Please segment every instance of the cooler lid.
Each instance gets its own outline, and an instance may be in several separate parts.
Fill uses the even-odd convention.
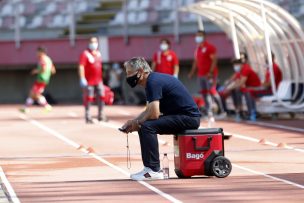
[[[221,128],[198,128],[200,129],[186,130],[182,132],[177,134],[179,136],[186,135],[190,135],[205,134],[218,134],[223,133],[223,129]]]

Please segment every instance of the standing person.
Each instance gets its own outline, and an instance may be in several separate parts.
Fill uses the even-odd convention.
[[[142,57],[136,57],[124,63],[127,77],[126,79],[128,84],[132,87],[139,85],[145,88],[146,95],[148,104],[145,110],[138,116],[132,120],[128,120],[122,127],[122,130],[127,133],[138,131],[140,141],[142,157],[144,168],[142,171],[131,175],[131,180],[143,180],[164,179],[163,174],[160,169],[159,150],[157,134],[174,134],[189,129],[197,129],[200,124],[200,112],[197,106],[193,100],[189,92],[181,82],[175,78],[167,74],[152,72],[147,62]]]
[[[212,108],[212,102],[211,91],[213,86],[216,85],[217,75],[218,77],[217,56],[217,51],[215,47],[210,43],[206,40],[205,32],[200,30],[196,34],[195,40],[198,45],[195,51],[194,57],[194,61],[192,65],[192,69],[188,75],[188,78],[192,78],[192,77],[196,71],[200,82],[201,92],[205,102],[206,108],[207,113],[209,118],[213,117]],[[220,102],[220,97],[217,92],[213,92],[212,96]],[[224,111],[222,106],[220,104],[221,111]]]
[[[80,80],[80,85],[83,89],[83,95],[85,110],[85,119],[86,123],[94,123],[90,114],[90,107],[93,102],[95,97],[98,107],[98,118],[97,116],[98,121],[107,121],[107,119],[103,112],[104,103],[103,99],[105,94],[102,77],[102,63],[101,54],[98,49],[98,39],[95,37],[91,37],[89,40],[88,48],[81,53],[78,69]]]
[[[51,76],[51,75],[56,73],[56,70],[54,65],[51,59],[47,54],[45,48],[41,47],[38,47],[37,50],[38,63],[37,68],[32,70],[31,73],[33,75],[37,75],[37,76],[36,80],[31,89],[28,97],[26,100],[24,107],[19,110],[22,112],[27,113],[28,111],[28,107],[32,105],[35,101],[40,105],[44,107],[46,111],[50,111],[52,110],[52,106],[50,105],[42,94],[49,83]]]
[[[169,40],[167,39],[162,39],[160,43],[160,50],[155,53],[154,53],[153,57],[152,66],[152,70],[156,72],[168,74],[172,75],[177,78],[178,78],[179,70],[179,61],[174,51],[170,49],[171,44]]]

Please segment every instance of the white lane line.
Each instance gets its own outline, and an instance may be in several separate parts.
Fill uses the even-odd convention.
[[[279,125],[280,124],[265,123],[256,121],[258,122],[255,122],[247,121],[245,122],[249,124],[256,125],[270,127],[277,128],[281,129],[294,131],[303,133],[304,131],[304,129],[294,127]]]
[[[20,201],[15,192],[10,183],[6,177],[4,172],[1,166],[0,167],[0,177],[3,182],[3,183],[5,186],[5,187],[9,194],[9,197],[13,203],[20,203]]]
[[[231,135],[233,136],[231,137],[233,137],[249,141],[257,143],[259,143],[262,141],[260,140],[259,139],[244,135],[233,133],[225,131],[224,130],[224,134]],[[293,146],[283,145],[280,147],[283,148],[296,151],[299,152],[304,153],[304,149],[292,147]],[[279,147],[279,144],[265,140],[262,144],[271,146],[275,147]],[[204,127],[200,126],[200,128],[206,128],[208,127]]]
[[[25,116],[21,116],[19,117],[29,122],[33,125],[47,132],[52,135],[77,149],[82,145],[80,145],[73,141],[67,138],[63,135],[48,127],[42,124],[35,120],[26,118]],[[114,165],[101,157],[94,153],[90,153],[89,151],[85,149],[81,149],[81,151],[87,154],[112,168],[113,169],[129,177],[130,177],[130,174],[126,171]],[[181,203],[181,201],[168,194],[163,192],[155,187],[143,181],[137,181],[137,182],[158,194],[159,195],[174,203]]]
[[[236,138],[237,138],[253,142],[258,143],[260,143],[261,140],[247,136],[239,134],[237,134],[225,131],[225,134],[229,134]],[[297,148],[290,146],[287,145],[280,147],[283,148],[296,151],[299,152],[304,153],[304,149]],[[278,147],[279,144],[265,140],[265,142],[261,144],[270,145],[268,146]]]
[[[288,184],[299,188],[304,189],[304,185],[303,185],[290,181],[280,178],[270,175],[257,171],[250,169],[246,167],[241,166],[237,164],[231,164],[235,167],[249,172],[255,174],[263,176],[274,180]]]

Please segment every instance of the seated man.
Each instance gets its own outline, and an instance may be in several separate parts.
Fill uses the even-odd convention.
[[[237,59],[233,61],[233,62],[235,69],[239,70],[240,74],[240,78],[236,84],[235,84],[234,88],[240,88],[241,92],[245,96],[248,112],[250,116],[249,119],[252,121],[256,121],[256,108],[254,98],[253,100],[250,91],[250,89],[255,88],[261,86],[261,84],[260,80],[258,76],[254,71],[249,64],[245,62],[240,59]]]
[[[167,74],[157,73],[152,71],[145,59],[139,57],[134,58],[124,63],[127,77],[127,82],[131,87],[135,87],[138,84],[145,88],[146,95],[148,104],[145,110],[138,116],[132,120],[127,121],[121,128],[124,132],[129,133],[134,131],[138,131],[140,141],[142,157],[144,169],[138,173],[130,175],[132,180],[140,180],[163,179],[163,174],[160,168],[159,152],[157,134],[175,134],[188,129],[197,129],[200,124],[200,112],[197,106],[193,100],[189,92],[179,80]]]
[[[240,121],[240,114],[242,107],[242,95],[240,89],[238,86],[241,77],[240,73],[241,69],[240,65],[234,64],[236,65],[233,65],[234,72],[232,76],[227,80],[226,80],[224,84],[219,91],[219,93],[221,97],[222,104],[225,111],[228,112],[228,110],[226,102],[227,97],[231,95],[235,109],[236,117],[236,122]],[[242,63],[243,64],[247,64],[248,58],[246,53],[244,52],[240,52],[240,59]]]
[[[266,60],[266,69],[264,82],[262,83],[260,87],[252,88],[249,89],[250,92],[253,97],[258,98],[264,96],[271,95],[273,94],[272,89],[270,75],[270,71],[267,59]],[[278,89],[279,85],[282,80],[282,73],[279,67],[275,61],[275,56],[272,52],[273,70],[274,77],[276,89]]]

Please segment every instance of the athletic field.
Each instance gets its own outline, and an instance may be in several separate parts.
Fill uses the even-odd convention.
[[[46,113],[39,107],[33,107],[29,113],[25,115],[18,112],[18,106],[8,105],[2,105],[0,113],[0,165],[1,183],[0,202],[8,202],[7,197],[12,202],[36,203],[59,202],[65,203],[78,202],[125,202],[236,202],[304,202],[304,121],[300,114],[297,119],[291,120],[287,118],[274,121],[265,119],[255,123],[242,122],[238,124],[231,120],[216,121],[215,126],[223,128],[226,133],[232,135],[231,139],[225,141],[226,156],[230,159],[233,165],[232,173],[226,178],[221,179],[213,177],[194,177],[190,179],[178,179],[174,173],[173,148],[173,135],[167,135],[159,136],[161,159],[164,153],[168,153],[170,160],[170,179],[154,181],[131,181],[128,175],[142,169],[139,140],[137,134],[129,134],[131,166],[129,170],[127,163],[127,136],[117,130],[126,120],[132,118],[143,110],[144,106],[106,106],[105,111],[111,121],[90,125],[86,125],[83,118],[83,106],[55,106],[52,112]],[[207,121],[201,120],[201,127],[206,127]],[[92,107],[92,113],[98,110]]]

